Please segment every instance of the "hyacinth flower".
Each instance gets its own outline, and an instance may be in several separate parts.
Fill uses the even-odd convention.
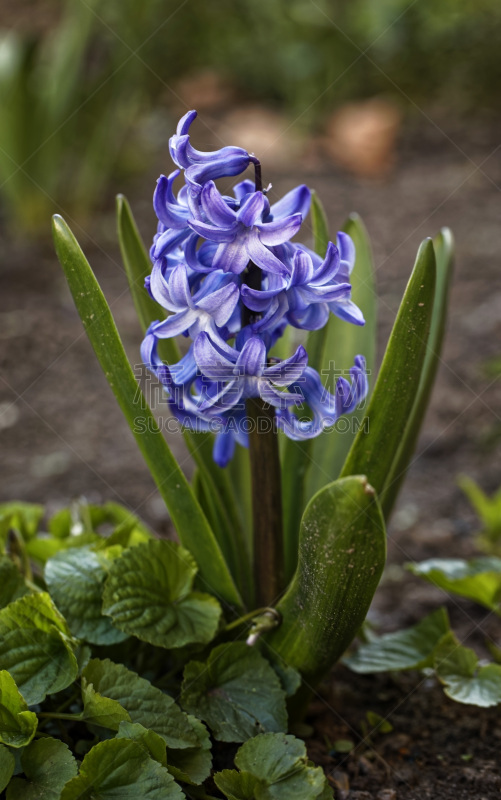
[[[294,327],[305,330],[318,330],[326,324],[331,309],[335,312],[336,304],[350,302],[351,284],[337,280],[340,264],[339,250],[329,242],[325,259],[316,265],[311,254],[289,244],[281,249],[283,261],[289,265],[287,276],[283,277],[272,274],[267,277],[265,288],[256,289],[243,285],[241,291],[243,302],[247,308],[262,315],[261,320],[253,325],[256,332],[274,328],[277,322],[283,318]],[[357,309],[358,314],[352,321],[361,324],[365,323],[361,312]]]
[[[153,198],[158,225],[148,257],[123,197],[119,201],[119,235],[128,278],[144,332],[140,356],[162,388],[171,413],[167,420],[179,423],[197,468],[191,484],[177,463],[135,379],[102,293],[75,239],[59,217],[54,222],[57,251],[91,341],[164,500],[180,540],[199,565],[200,580],[223,604],[233,628],[260,618],[248,644],[260,637],[264,652],[301,674],[305,688],[314,686],[348,647],[363,621],[382,571],[385,555],[384,517],[389,515],[416,442],[438,363],[450,274],[452,239],[447,231],[422,244],[384,356],[377,381],[373,381],[375,318],[370,246],[361,221],[351,217],[332,242],[320,203],[308,187],[301,184],[276,201],[262,184],[260,163],[254,155],[234,145],[206,153],[192,147],[190,130],[196,114],[190,111],[180,122],[169,146],[176,169],[160,177]],[[370,381],[373,394],[365,410]]]

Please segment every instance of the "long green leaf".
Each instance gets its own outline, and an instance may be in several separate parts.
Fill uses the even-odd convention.
[[[211,433],[201,433],[193,434],[188,431],[185,437],[188,448],[198,467],[198,477],[201,494],[210,510],[208,517],[232,574],[247,605],[252,608],[253,596],[251,558],[242,520],[235,497],[235,490],[231,483],[229,470],[218,467],[213,461],[212,454],[214,439]]]
[[[374,282],[373,260],[370,242],[365,226],[357,215],[351,215],[342,229],[353,239],[356,251],[356,262],[351,276],[353,301],[361,308],[366,321],[363,327],[349,324],[332,314],[323,332],[323,344],[318,356],[318,362],[311,365],[319,371],[329,391],[334,392],[336,377],[340,373],[347,377],[356,355],[365,355],[370,384],[375,370],[377,306],[377,298]],[[311,497],[315,492],[338,477],[361,422],[362,415],[355,413],[349,417],[342,419],[334,428],[315,439],[312,446],[312,464],[308,475],[307,498]],[[314,340],[318,332],[314,332],[308,339],[307,349],[310,354],[310,338]]]
[[[116,199],[118,236],[122,258],[126,272],[132,297],[141,326],[144,334],[152,322],[165,316],[163,309],[152,299],[144,287],[145,279],[151,272],[152,265],[136,224],[129,204],[125,196],[119,194]],[[159,354],[170,364],[178,362],[181,357],[175,339],[164,339],[159,341]]]
[[[282,472],[282,496],[284,531],[284,570],[286,584],[290,581],[295,570],[297,561],[299,526],[305,503],[306,477],[312,462],[311,456],[313,444],[311,440],[297,442],[286,438],[281,452]],[[329,240],[328,222],[325,210],[316,192],[312,192],[311,205],[310,209],[314,243],[314,251],[323,258],[325,256]],[[311,333],[308,337],[307,349],[310,366],[314,367],[320,361],[324,346],[325,334],[324,329]],[[289,353],[281,352],[281,358],[287,358]],[[292,329],[290,325],[286,331],[291,337]]]
[[[215,515],[211,521],[213,530],[226,560],[241,592],[248,597],[250,590],[250,565],[246,548],[241,546],[244,537],[242,522],[238,512],[228,473],[215,465],[212,456],[213,435],[209,434],[195,434],[189,431],[184,431],[184,437],[189,450],[199,470],[199,478],[205,490],[204,494],[209,500]],[[151,322],[164,315],[163,309],[152,299],[144,288],[145,277],[151,273],[151,262],[134,219],[129,203],[123,195],[117,195],[117,223],[121,252],[129,283],[130,289],[143,332],[147,329]],[[176,363],[181,356],[175,339],[164,339],[159,341],[159,354],[168,363]]]
[[[207,585],[229,603],[240,606],[241,600],[216,538],[185,477],[166,443],[146,402],[145,397],[141,396],[141,414],[146,424],[139,429],[136,424],[138,409],[136,402],[138,395],[138,388],[108,305],[90,266],[68,226],[60,216],[53,217],[53,232],[57,255],[65,273],[72,295],[88,336],[103,370],[170,513],[181,542],[193,555],[199,566],[201,575]]]
[[[384,523],[374,490],[363,476],[351,476],[324,487],[308,504],[301,523],[297,569],[289,589],[277,605],[277,610],[282,616],[281,625],[265,637],[264,646],[269,645],[287,664],[300,671],[306,686],[299,692],[298,703],[308,694],[307,689],[313,688],[343,653],[355,636],[367,613],[384,566],[386,550],[386,537]]]
[[[437,271],[437,282],[430,330],[424,364],[418,389],[413,406],[404,434],[387,480],[386,487],[381,502],[385,518],[389,517],[415,448],[427,408],[439,362],[445,330],[448,301],[452,279],[454,243],[451,231],[444,227],[433,241],[435,251]]]
[[[351,448],[341,473],[342,478],[351,474],[366,474],[380,497],[389,486],[389,477],[411,413],[418,390],[425,362],[435,294],[436,270],[435,255],[432,240],[427,238],[420,246],[415,265],[397,315],[379,374],[366,415],[368,425],[363,422]]]
[[[353,214],[343,225],[343,230],[350,235],[354,242],[356,251],[356,260],[352,276],[352,297],[364,313],[366,324],[362,327],[348,324],[331,314],[328,323],[323,329],[310,333],[307,341],[308,363],[320,373],[329,390],[333,391],[335,382],[333,371],[346,373],[353,364],[354,356],[362,353],[366,357],[369,379],[374,370],[376,331],[376,295],[374,286],[372,252],[367,232],[360,218]],[[299,442],[287,441],[284,447],[283,463],[287,465],[283,477],[284,536],[285,548],[285,571],[287,581],[292,577],[296,564],[300,520],[307,500],[325,485],[338,477],[356,431],[357,417],[353,414],[346,431],[345,420],[332,430],[324,432],[316,439]],[[325,213],[319,199],[314,195],[311,209],[315,251],[321,256],[325,255],[329,237]]]

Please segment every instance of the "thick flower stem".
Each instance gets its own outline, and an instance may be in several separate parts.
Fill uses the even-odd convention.
[[[254,561],[255,603],[263,606],[275,604],[283,588],[283,544],[281,490],[281,471],[274,409],[258,398],[247,400],[247,411],[250,429],[249,438],[252,490]]]

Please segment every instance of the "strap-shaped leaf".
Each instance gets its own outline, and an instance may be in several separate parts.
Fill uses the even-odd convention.
[[[331,314],[327,324],[323,329],[309,333],[307,341],[308,363],[319,372],[329,391],[334,392],[336,377],[340,374],[347,375],[356,355],[365,355],[370,384],[374,368],[375,354],[377,305],[373,273],[373,262],[370,241],[363,222],[358,215],[351,215],[341,228],[353,239],[356,252],[356,262],[350,279],[352,283],[352,300],[362,309],[366,322],[364,327],[352,325]],[[342,423],[342,433],[336,426],[313,440],[294,442],[289,440],[285,443],[283,463],[287,465],[283,478],[284,533],[285,543],[285,570],[287,579],[291,578],[296,565],[299,523],[307,501],[320,489],[338,477],[363,415],[355,413]],[[313,194],[311,211],[315,252],[324,257],[329,239],[326,215],[318,197]]]
[[[243,527],[238,512],[227,472],[217,467],[212,459],[213,436],[208,433],[195,434],[185,430],[184,437],[189,450],[200,472],[200,481],[210,499],[214,514],[208,518],[232,574],[241,592],[250,602],[249,589],[250,564],[243,541]],[[144,333],[152,321],[162,318],[165,314],[163,309],[152,299],[144,287],[145,279],[151,272],[151,262],[133,216],[129,203],[123,195],[117,195],[117,224],[121,253],[134,303],[142,329]],[[160,356],[168,363],[176,363],[181,356],[175,339],[161,339],[158,343]]]
[[[439,362],[446,325],[447,309],[453,271],[454,241],[450,230],[444,227],[433,241],[436,259],[437,277],[432,319],[425,358],[418,389],[410,416],[407,423],[404,434],[387,480],[381,503],[385,518],[389,517],[413,454],[418,438],[427,408]]]
[[[212,458],[214,438],[210,433],[193,433],[185,431],[185,440],[189,450],[197,466],[197,479],[193,481],[193,489],[214,531],[232,575],[247,606],[252,607],[253,602],[251,564],[249,550],[244,531],[243,516],[238,507],[239,492],[232,485],[230,473],[234,466],[232,462],[230,470],[217,467]]]
[[[358,326],[345,322],[332,314],[324,331],[324,340],[319,362],[315,367],[320,373],[324,384],[333,394],[337,375],[342,374],[347,378],[349,370],[353,365],[355,356],[360,354],[365,356],[370,386],[374,379],[377,312],[377,297],[375,289],[372,251],[367,231],[361,219],[356,215],[351,215],[342,228],[353,240],[356,252],[356,260],[350,279],[352,286],[352,299],[362,310],[365,320],[365,326]],[[362,422],[363,413],[355,412],[332,429],[326,432],[312,442],[312,464],[308,475],[307,498],[311,498],[313,494],[327,484],[338,478],[344,462],[355,437],[358,425]]]
[[[352,476],[330,484],[314,496],[307,507],[301,523],[297,569],[289,589],[278,604],[277,609],[282,617],[282,624],[267,636],[265,642],[291,666],[300,672],[307,687],[314,686],[344,652],[356,634],[366,615],[383,569],[386,553],[385,526],[374,490],[363,476]]]
[[[70,229],[60,216],[53,217],[53,231],[57,254],[64,271],[78,311],[96,355],[170,513],[182,544],[192,553],[200,567],[200,571],[205,583],[229,603],[240,606],[241,600],[216,538],[185,477],[161,433],[143,395],[141,395],[141,414],[148,421],[140,433],[136,427],[138,387],[108,305],[92,270]]]
[[[151,322],[164,318],[165,312],[150,296],[144,287],[145,279],[151,272],[152,265],[134,219],[129,203],[123,195],[119,194],[116,199],[118,236],[122,258],[127,276],[131,293],[139,320],[144,333],[149,326]],[[169,363],[176,363],[181,358],[175,339],[162,339],[159,343],[159,354]]]
[[[434,301],[436,265],[432,239],[427,239],[420,245],[415,265],[399,309],[367,412],[368,424],[363,422],[350,450],[341,473],[342,477],[354,474],[365,474],[380,496],[387,490],[394,461],[405,432],[419,388],[425,362]]]

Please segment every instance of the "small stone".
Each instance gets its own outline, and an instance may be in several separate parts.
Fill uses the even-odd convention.
[[[376,796],[376,800],[397,800],[397,795],[396,790],[389,788],[381,789]]]
[[[376,97],[368,100],[344,105],[332,114],[327,126],[327,136],[324,143],[327,154],[333,161],[342,165],[354,173],[363,177],[378,177],[385,174],[393,164],[396,147],[396,141],[401,122],[401,115],[395,105],[384,99]]]

